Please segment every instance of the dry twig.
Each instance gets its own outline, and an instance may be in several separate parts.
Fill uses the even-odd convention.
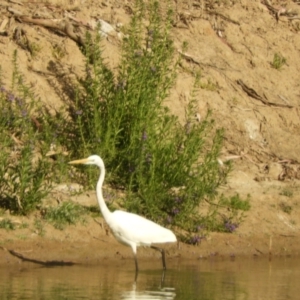
[[[240,79],[236,81],[237,82],[247,94],[249,96],[262,102],[263,104],[271,106],[288,108],[292,108],[295,106],[284,104],[276,103],[268,101],[265,95],[264,96],[260,96],[255,90],[249,87]]]

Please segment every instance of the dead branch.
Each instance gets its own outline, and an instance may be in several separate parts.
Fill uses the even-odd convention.
[[[65,34],[81,46],[85,46],[85,38],[80,34],[74,32],[72,24],[66,20],[62,20],[56,19],[58,20],[48,19],[37,19],[22,15],[23,16],[18,16],[17,19],[21,22],[29,23],[57,30]]]
[[[268,101],[265,95],[261,96],[253,89],[249,87],[240,79],[236,82],[242,87],[243,91],[247,93],[247,95],[253,98],[262,102],[263,104],[271,106],[289,108],[294,108],[294,106],[290,105],[277,103],[271,102]]]
[[[291,10],[286,9],[286,8],[281,6],[277,8],[271,5],[269,1],[270,0],[263,0],[262,3],[263,4],[267,7],[270,12],[270,13],[274,15],[277,21],[279,21],[279,17],[282,15],[283,16],[287,16],[287,17],[289,20],[296,19],[300,18],[298,15],[297,17],[297,13]]]
[[[240,25],[240,23],[239,22],[232,19],[218,12],[214,11],[209,11],[205,10],[206,13],[211,15],[215,15],[218,16],[224,20],[232,23],[236,25]]]

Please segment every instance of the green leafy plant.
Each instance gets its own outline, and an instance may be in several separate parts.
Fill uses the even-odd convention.
[[[39,141],[40,135],[35,122],[34,109],[35,97],[33,92],[25,85],[23,77],[18,70],[17,59],[17,54],[15,51],[13,61],[14,71],[13,69],[12,90],[7,90],[1,84],[0,95],[0,108],[3,113],[0,117],[0,123],[2,134],[2,140],[0,160],[1,165],[0,170],[0,178],[1,182],[0,189],[1,195],[0,202],[0,206],[4,207],[14,213],[23,214],[27,214],[37,208],[43,198],[49,191],[50,183],[47,179],[50,168],[49,162],[40,155],[42,151]]]
[[[60,60],[66,55],[66,51],[63,46],[59,45],[60,44],[55,44],[54,46],[53,44],[52,50],[52,54],[55,59]]]
[[[219,85],[213,82],[212,81],[209,77],[207,81],[208,82],[200,82],[200,85],[201,89],[209,90],[210,91],[214,91],[218,90],[219,87],[217,86]]]
[[[291,214],[292,210],[292,206],[283,202],[282,201],[279,205],[280,209],[284,212],[288,214]]]
[[[81,206],[77,204],[70,201],[66,202],[62,202],[59,206],[46,209],[46,211],[44,215],[44,218],[48,221],[53,224],[54,227],[61,230],[65,228],[66,225],[75,224],[80,221],[84,221],[83,217],[86,212],[86,210]]]
[[[284,188],[279,194],[287,197],[292,197],[293,196],[293,192],[292,189],[288,188]]]
[[[206,223],[206,229],[209,231],[214,231],[227,232],[231,233],[235,231],[239,226],[242,222],[245,216],[245,212],[250,210],[251,207],[250,202],[250,195],[244,200],[240,197],[239,193],[230,197],[226,197],[222,194],[215,203],[210,203],[210,209],[207,214]]]
[[[229,209],[234,210],[249,211],[251,207],[250,202],[250,196],[249,194],[245,200],[241,199],[240,195],[238,194],[237,194],[227,198],[223,196],[221,201],[222,205],[226,205],[228,208]]]
[[[8,230],[14,230],[15,228],[15,226],[11,220],[7,218],[3,218],[5,219],[0,220],[0,228]]]
[[[286,58],[282,55],[279,53],[275,53],[273,59],[272,63],[271,64],[272,67],[278,70],[281,69],[284,64],[286,64]]]
[[[187,230],[196,227],[199,222],[204,222],[205,216],[200,216],[196,209],[206,196],[212,201],[216,199],[218,187],[223,183],[230,169],[229,165],[220,166],[217,160],[222,146],[223,130],[217,130],[209,113],[200,123],[194,117],[197,110],[196,92],[200,81],[196,81],[194,92],[186,109],[186,117],[183,124],[164,105],[176,76],[176,68],[180,59],[175,59],[173,42],[170,36],[170,29],[172,25],[172,10],[163,15],[157,1],[150,1],[149,7],[142,1],[137,0],[131,22],[125,32],[122,55],[117,74],[108,68],[102,55],[99,35],[94,41],[89,36],[86,51],[87,60],[86,71],[87,75],[77,90],[75,103],[71,104],[70,115],[73,126],[63,126],[61,131],[72,130],[72,139],[67,141],[74,150],[73,154],[77,157],[97,153],[102,156],[109,171],[107,181],[116,187],[126,189],[126,199],[121,205],[129,211],[144,215],[162,224],[179,226]],[[89,177],[94,183],[98,170],[90,170]],[[147,16],[149,24],[144,26],[144,20]]]
[[[36,232],[38,235],[43,237],[45,234],[46,233],[44,224],[42,220],[37,218],[34,221],[34,226],[36,230]]]

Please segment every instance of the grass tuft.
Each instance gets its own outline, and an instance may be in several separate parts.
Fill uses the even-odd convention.
[[[5,219],[0,220],[0,228],[8,230],[14,230],[15,228],[15,226],[11,220],[7,218],[3,218]]]
[[[273,60],[271,64],[272,67],[278,70],[280,70],[283,66],[284,65],[286,64],[286,59],[283,55],[279,53],[275,53],[273,59]]]
[[[69,202],[64,202],[62,203],[58,206],[49,208],[45,211],[44,218],[49,222],[57,229],[63,230],[66,226],[67,225],[75,225],[78,221],[84,222],[84,215],[86,211],[83,207],[78,204],[68,201]]]

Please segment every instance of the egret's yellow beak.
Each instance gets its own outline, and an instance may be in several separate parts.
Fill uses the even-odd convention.
[[[75,160],[68,162],[68,164],[85,164],[89,161],[88,160],[87,158],[83,159]]]

